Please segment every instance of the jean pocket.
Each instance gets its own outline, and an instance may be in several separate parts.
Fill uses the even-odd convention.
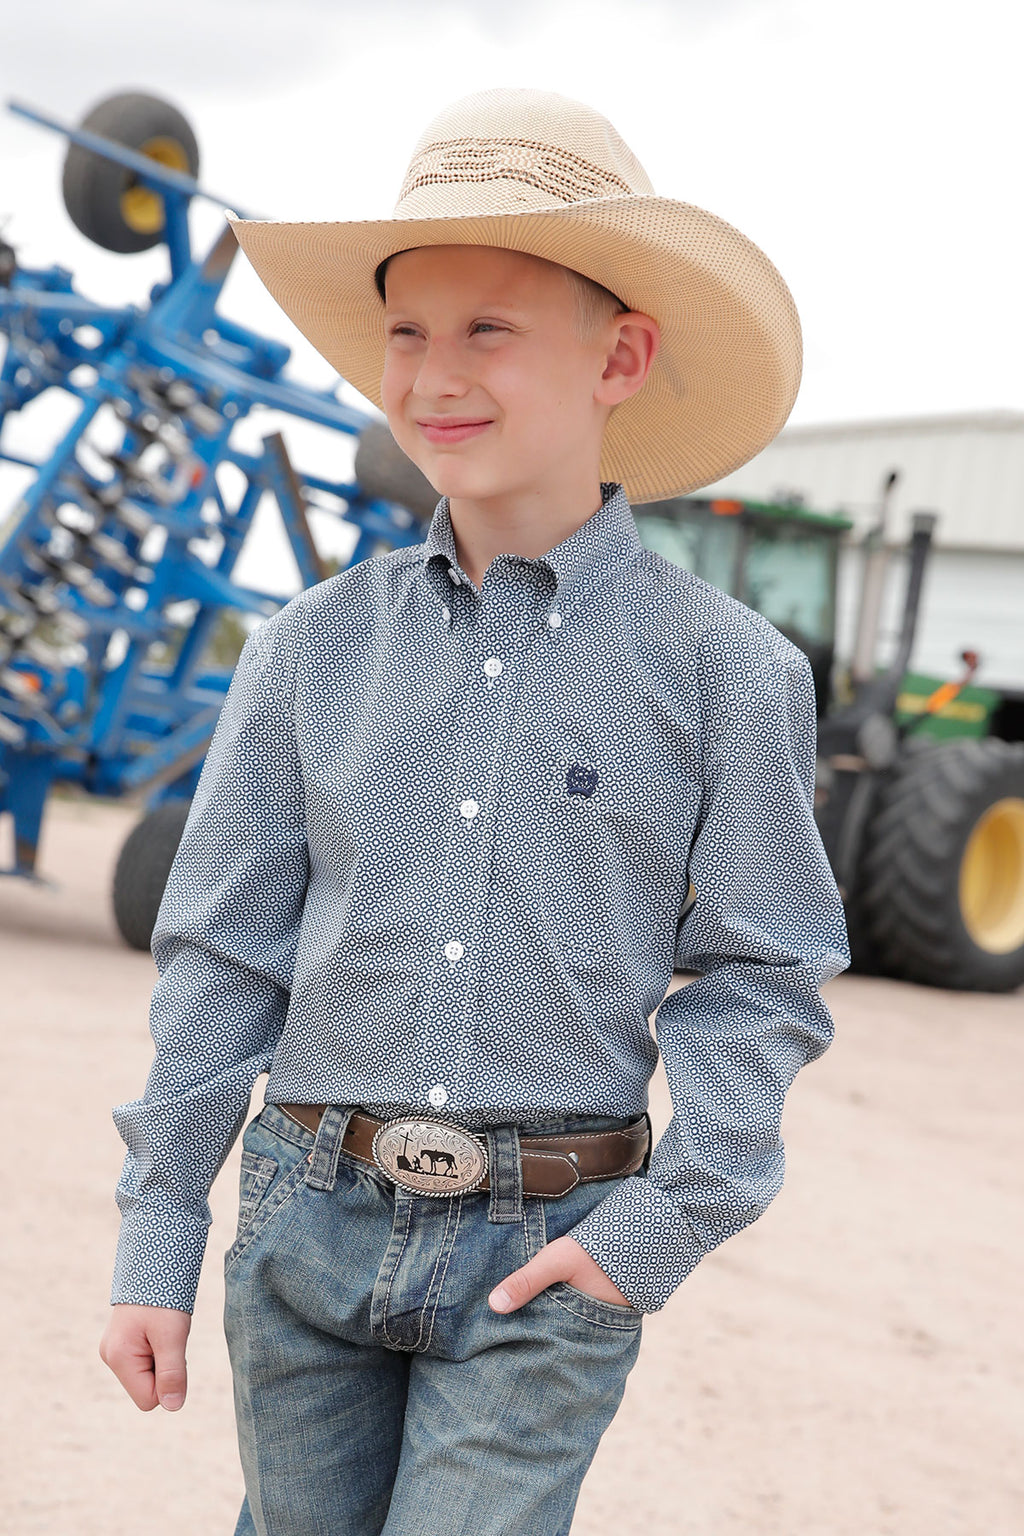
[[[641,1327],[644,1314],[630,1302],[625,1304],[606,1301],[592,1296],[567,1282],[559,1280],[551,1283],[546,1289],[546,1293],[552,1301],[577,1316],[599,1326],[631,1330]]]
[[[644,1313],[632,1304],[604,1301],[562,1280],[550,1283],[542,1293],[565,1310],[589,1322],[607,1327],[632,1329],[640,1326]],[[555,1200],[539,1200],[545,1242],[570,1233],[573,1227],[623,1180],[618,1179],[578,1185],[567,1195]]]
[[[243,1148],[241,1155],[236,1241],[254,1215],[268,1191],[279,1169],[279,1164],[274,1158]]]
[[[294,1139],[287,1128],[279,1129],[275,1117],[286,1118],[273,1105],[250,1122],[244,1130],[240,1165],[238,1215],[235,1238],[223,1257],[226,1271],[303,1183],[308,1166],[308,1157],[314,1141],[313,1135],[296,1126],[298,1133]]]

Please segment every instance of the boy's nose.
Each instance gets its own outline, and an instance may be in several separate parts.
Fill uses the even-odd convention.
[[[465,361],[457,344],[431,338],[422,352],[415,382],[415,393],[426,402],[444,396],[465,394],[469,383]]]

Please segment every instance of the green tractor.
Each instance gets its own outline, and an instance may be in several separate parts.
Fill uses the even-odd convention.
[[[873,665],[884,568],[878,542],[867,550],[858,629],[851,664],[838,673],[835,664],[836,593],[842,536],[855,525],[848,519],[791,506],[687,497],[640,505],[634,512],[643,543],[758,610],[808,655],[814,675],[819,719],[815,815],[846,909],[854,970],[952,989],[1000,992],[1024,985],[1024,713],[1021,701],[970,683],[980,658],[965,650],[963,678],[951,681],[908,671],[935,516],[924,512],[914,516],[901,629],[894,657],[885,670]]]

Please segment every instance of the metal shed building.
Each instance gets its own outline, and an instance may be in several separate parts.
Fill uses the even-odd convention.
[[[961,650],[978,650],[982,659],[974,682],[1024,696],[1024,412],[993,412],[790,427],[749,463],[700,494],[805,504],[816,511],[843,512],[856,522],[847,543],[858,544],[877,519],[882,488],[891,471],[899,476],[890,498],[886,543],[901,552],[909,539],[911,513],[924,509],[938,515],[922,596],[913,666],[919,671],[949,678],[962,672]],[[850,657],[860,588],[861,558],[852,548],[842,556],[837,621],[837,654],[844,661]],[[897,551],[890,560],[878,655],[879,664],[887,661],[896,638],[906,579],[906,559]]]

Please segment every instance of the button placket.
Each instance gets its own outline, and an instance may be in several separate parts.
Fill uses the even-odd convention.
[[[472,1060],[479,965],[486,961],[486,929],[496,815],[510,732],[526,661],[537,645],[536,602],[523,602],[511,582],[507,593],[501,584],[488,588],[483,604],[475,592],[467,590],[453,634],[464,643],[466,690],[454,743],[452,812],[439,889],[439,963],[434,972],[433,996],[425,997],[420,1050],[421,1092],[428,1096],[432,1085],[445,1091],[445,1103],[458,1104],[463,1088],[462,1074]],[[470,685],[473,675],[486,678],[488,693]],[[428,1023],[429,1014],[444,1021],[443,1033]]]

